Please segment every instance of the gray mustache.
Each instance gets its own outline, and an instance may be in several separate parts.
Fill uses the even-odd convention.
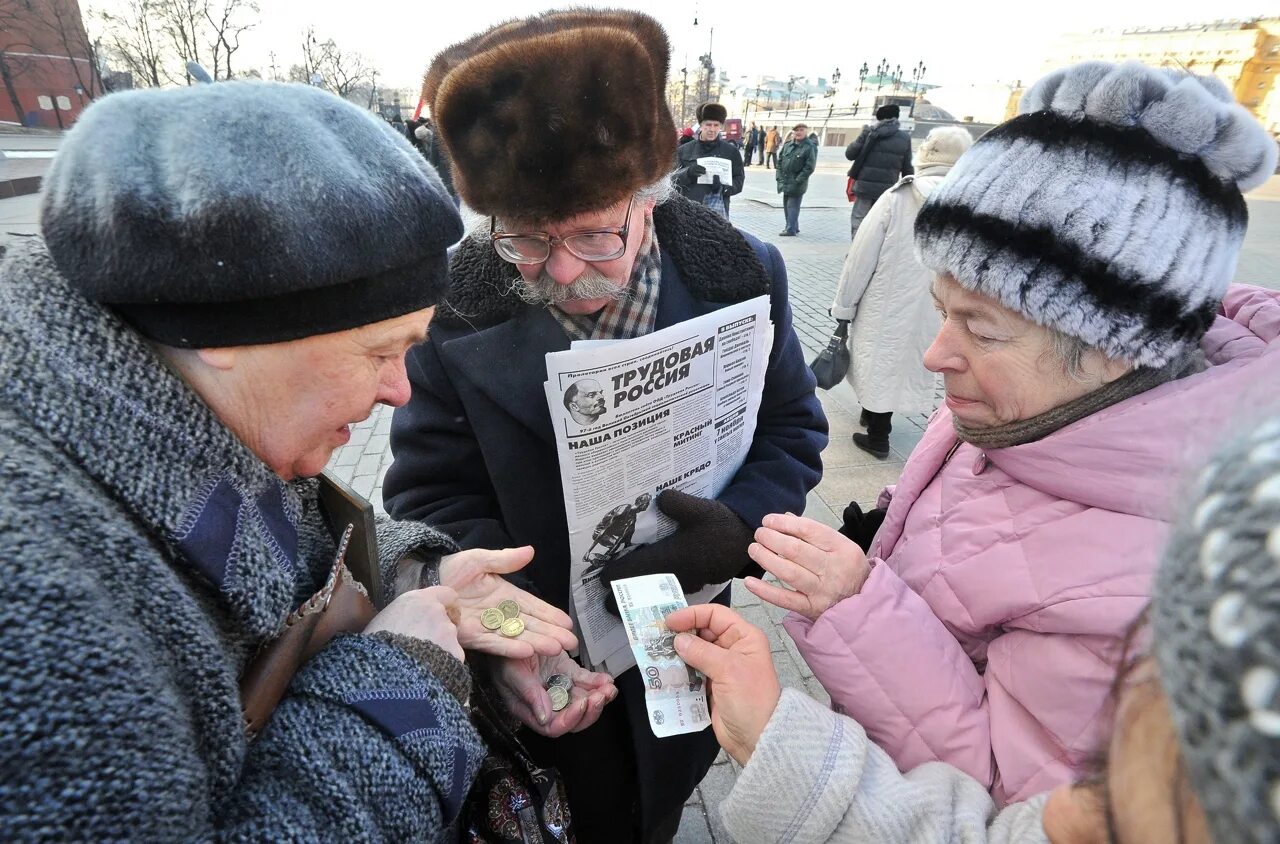
[[[512,291],[526,303],[555,305],[575,300],[607,299],[611,301],[630,297],[629,285],[619,283],[601,274],[589,271],[584,273],[572,283],[567,285],[560,284],[544,272],[531,282],[521,277],[513,282]]]

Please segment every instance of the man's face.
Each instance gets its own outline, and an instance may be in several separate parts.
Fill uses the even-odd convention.
[[[576,382],[577,392],[571,403],[574,410],[586,416],[599,416],[605,412],[606,406],[603,388],[597,381],[588,379]]]
[[[705,120],[700,125],[700,138],[704,141],[710,141],[716,139],[721,131],[722,125],[719,121]]]
[[[219,387],[234,397],[219,413],[223,420],[252,451],[284,479],[315,476],[323,470],[334,450],[350,440],[350,425],[366,419],[378,403],[398,407],[406,403],[411,395],[404,362],[407,349],[424,340],[434,307],[349,330],[274,344],[210,350],[200,355],[228,362],[216,367]]]
[[[801,127],[794,130],[794,139],[797,141],[804,141],[808,133],[807,128]]]
[[[565,287],[582,278],[594,277],[608,281],[617,289],[624,289],[629,283],[636,255],[644,239],[644,225],[654,206],[651,202],[636,202],[632,207],[626,250],[619,258],[602,262],[586,262],[574,255],[561,245],[553,246],[549,258],[542,264],[515,264],[525,282],[537,283],[540,278]],[[578,231],[622,226],[631,200],[622,200],[611,208],[578,216],[564,221],[548,223],[533,227],[523,226],[521,230],[537,230],[553,236],[561,236]],[[573,299],[557,304],[567,314],[584,315],[597,313],[613,300],[607,296],[587,299]]]

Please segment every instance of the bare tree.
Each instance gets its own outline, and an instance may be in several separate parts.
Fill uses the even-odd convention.
[[[189,86],[193,82],[185,67],[188,62],[203,64],[202,51],[205,40],[203,30],[208,8],[208,0],[153,0],[152,6],[156,13],[160,28],[169,39],[170,47],[183,68],[182,75]]]
[[[359,102],[373,81],[374,69],[361,54],[341,49],[333,39],[317,40],[313,26],[303,32],[302,53],[303,62],[299,65],[291,65],[288,79],[318,85],[344,98]]]
[[[100,11],[94,21],[101,26],[106,57],[131,73],[137,87],[158,87],[174,80],[167,68],[169,61],[165,47],[154,0],[127,0],[116,13]]]
[[[255,26],[258,21],[246,22],[245,15],[249,13],[256,17],[260,10],[254,0],[222,0],[221,5],[209,4],[205,6],[206,26],[213,66],[211,70],[214,79],[228,79],[233,77],[232,62],[233,55],[240,49],[242,34]]]

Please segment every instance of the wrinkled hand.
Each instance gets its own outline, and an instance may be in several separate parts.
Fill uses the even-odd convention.
[[[781,687],[772,661],[767,636],[728,607],[711,604],[683,608],[667,616],[666,623],[669,629],[678,633],[675,639],[676,651],[685,662],[708,677],[713,729],[720,744],[731,757],[741,765],[747,765],[759,739],[775,710],[781,694]],[[688,631],[698,631],[697,637]]]
[[[585,729],[597,721],[605,705],[618,696],[617,688],[608,674],[592,672],[581,667],[565,652],[552,656],[537,655],[522,659],[494,660],[492,679],[498,693],[508,711],[522,723],[542,735],[553,738]],[[543,685],[545,680],[556,674],[565,674],[574,682],[568,706],[559,712],[552,712],[549,696]]]
[[[463,648],[509,658],[527,658],[536,653],[551,656],[576,647],[578,642],[572,631],[572,621],[566,613],[510,583],[502,575],[520,570],[533,559],[533,547],[497,550],[473,549],[445,556],[440,563],[440,582],[456,591],[461,616],[458,625],[458,638]],[[479,617],[485,609],[495,607],[504,599],[514,600],[520,607],[526,631],[516,638],[508,638],[483,626]]]
[[[398,596],[371,620],[363,632],[367,634],[382,631],[433,642],[460,660],[464,659],[464,652],[459,640],[456,624],[459,612],[457,595],[453,589],[442,586],[408,591]]]
[[[755,534],[756,541],[748,550],[751,559],[791,589],[780,588],[753,577],[744,580],[746,588],[765,601],[815,620],[833,605],[859,592],[871,571],[865,555],[855,542],[834,529],[813,520],[789,514],[771,514],[763,519],[763,525]]]
[[[600,581],[607,588],[613,580],[658,573],[674,573],[686,593],[695,592],[708,584],[729,581],[751,563],[747,553],[752,537],[750,528],[728,507],[713,499],[706,499],[667,489],[658,495],[657,504],[661,511],[675,520],[679,526],[675,533],[649,545],[641,547],[605,565]]]

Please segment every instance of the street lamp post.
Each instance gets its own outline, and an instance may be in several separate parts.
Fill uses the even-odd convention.
[[[859,79],[858,96],[855,102],[854,109],[854,115],[856,116],[860,107],[860,98],[864,88],[864,83],[869,71],[868,64],[864,61],[858,71]]]
[[[912,80],[913,96],[911,105],[909,111],[909,116],[914,116],[914,107],[920,96],[920,87],[927,68],[921,60],[913,69],[912,74]]]

